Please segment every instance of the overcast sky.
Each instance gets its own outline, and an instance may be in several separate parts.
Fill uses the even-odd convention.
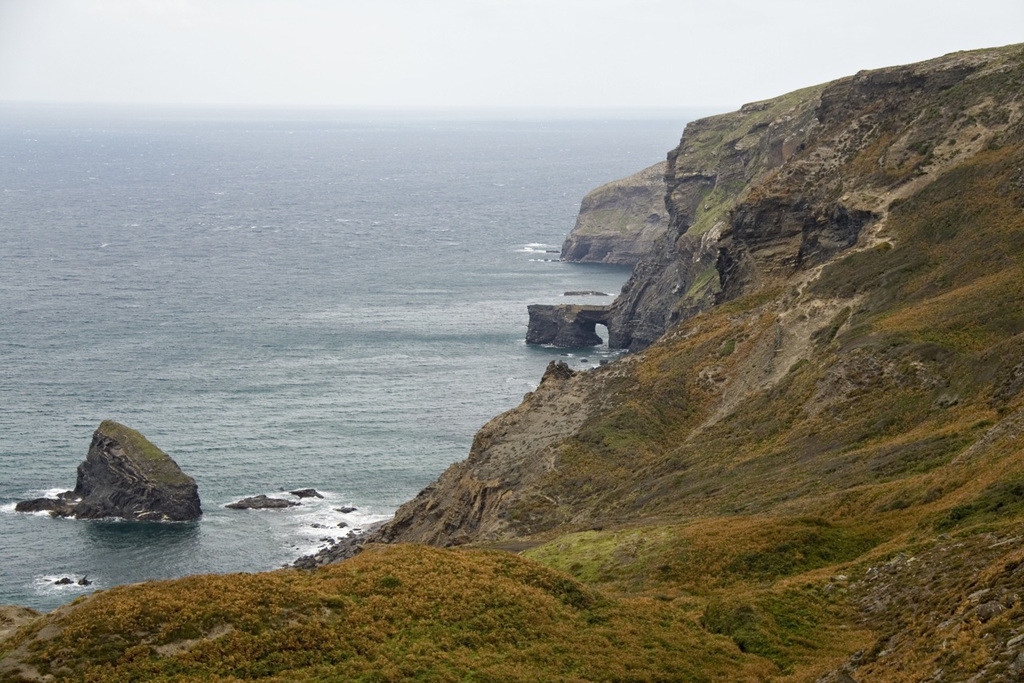
[[[735,106],[875,67],[914,62],[954,51],[1024,42],[1024,0],[758,0],[0,0],[0,101],[349,107],[662,107]]]

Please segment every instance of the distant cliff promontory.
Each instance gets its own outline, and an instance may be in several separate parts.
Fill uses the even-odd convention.
[[[666,162],[660,162],[629,177],[608,183],[588,193],[583,199],[575,225],[562,246],[561,257],[564,261],[633,265],[664,235],[670,219],[665,204],[666,187],[665,182]]]

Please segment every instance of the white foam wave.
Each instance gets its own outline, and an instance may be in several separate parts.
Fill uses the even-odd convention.
[[[81,593],[90,592],[103,587],[99,581],[89,578],[90,585],[82,585],[78,584],[79,580],[84,577],[70,573],[68,574],[59,574],[36,576],[34,580],[34,589],[37,594],[44,595],[58,593]],[[64,578],[68,578],[72,579],[72,583],[61,584],[55,583]]]
[[[69,490],[64,487],[56,487],[58,488],[40,489],[32,489],[26,492],[22,500],[30,500],[38,498],[45,498],[56,499],[61,494]],[[16,502],[0,505],[0,512],[15,512]],[[42,516],[49,516],[49,512],[45,511],[30,513]]]
[[[518,253],[540,253],[561,254],[561,248],[559,245],[555,245],[540,243],[528,243],[515,250]]]
[[[40,517],[50,517],[52,516],[49,511],[45,510],[40,510],[38,511],[24,512],[20,512],[16,514],[26,514],[35,516]]]
[[[337,492],[318,490],[325,498],[305,498],[300,501],[301,505],[278,511],[286,514],[288,518],[286,525],[287,536],[283,539],[290,549],[301,555],[312,554],[354,533],[359,533],[373,524],[387,520],[391,517],[392,513],[381,513],[370,508],[360,507],[344,495]],[[339,510],[348,508],[354,508],[347,513]],[[282,497],[281,492],[277,492],[277,497]]]

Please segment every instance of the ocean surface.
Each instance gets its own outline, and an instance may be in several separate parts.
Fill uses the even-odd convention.
[[[429,114],[35,109],[0,105],[0,602],[48,610],[98,587],[199,573],[257,571],[279,567],[351,531],[388,517],[453,462],[466,457],[474,432],[490,418],[518,404],[553,358],[583,369],[615,355],[604,348],[570,351],[524,345],[528,304],[573,301],[563,291],[596,290],[616,294],[629,273],[626,268],[558,263],[558,251],[586,191],[657,162],[677,143],[687,117],[509,119]],[[13,512],[16,501],[72,488],[95,429],[103,419],[116,419],[142,432],[197,481],[205,515],[198,523],[170,524],[70,520]],[[307,487],[326,495],[285,511],[232,511],[223,506],[244,496]],[[93,581],[90,587],[53,584],[63,576]]]

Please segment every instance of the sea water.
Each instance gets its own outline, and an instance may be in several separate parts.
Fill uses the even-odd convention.
[[[606,348],[567,351],[525,346],[528,303],[610,303],[611,298],[566,299],[569,290],[619,291],[629,269],[558,262],[558,251],[586,191],[657,162],[678,140],[685,117],[517,119],[317,112],[219,112],[46,109],[0,106],[0,603],[50,609],[91,589],[185,574],[269,570],[391,514],[451,464],[466,457],[473,435],[488,419],[518,404],[553,358],[583,370],[615,355]],[[96,426],[108,418],[142,431],[197,481],[205,515],[198,523],[168,524],[70,520],[13,512],[16,501],[72,488]],[[286,491],[310,486],[324,494],[287,510],[234,511],[224,505],[259,492],[292,499]],[[92,581],[90,586],[54,584],[63,576]]]

